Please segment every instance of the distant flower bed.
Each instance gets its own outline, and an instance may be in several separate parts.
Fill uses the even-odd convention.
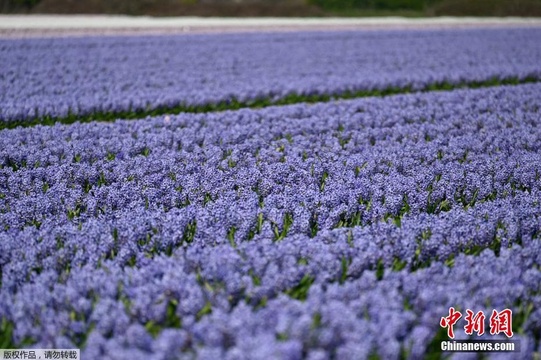
[[[501,29],[496,30],[333,32],[320,32],[289,34],[258,34],[125,37],[101,37],[54,39],[0,40],[0,127],[10,123],[19,125],[41,123],[49,124],[56,121],[73,122],[81,118],[92,119],[140,118],[145,116],[174,112],[215,110],[328,99],[334,96],[350,97],[435,89],[449,89],[460,86],[536,81],[541,77],[541,29]]]

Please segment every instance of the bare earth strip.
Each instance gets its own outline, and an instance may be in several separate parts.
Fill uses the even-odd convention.
[[[314,31],[327,30],[374,30],[387,29],[391,30],[414,29],[422,29],[514,27],[541,27],[541,18],[480,18],[468,17],[458,18],[448,17],[426,18],[405,18],[395,17],[373,18],[213,18],[179,17],[162,18],[94,15],[0,15],[0,38],[50,37],[102,35],[137,35],[186,34],[236,32]]]

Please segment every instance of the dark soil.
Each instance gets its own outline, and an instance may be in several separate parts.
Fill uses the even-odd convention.
[[[210,17],[214,16],[231,17],[310,17],[327,16],[326,12],[314,6],[299,4],[234,4],[230,3],[218,4],[181,4],[167,0],[159,1],[124,1],[92,0],[43,0],[32,9],[30,13],[65,14],[117,14],[163,16],[193,16]]]
[[[541,0],[444,0],[429,9],[426,15],[437,16],[510,16],[533,17],[541,17]]]
[[[338,16],[499,16],[514,16],[541,17],[541,0],[434,0],[433,4],[424,9],[413,12],[409,10],[392,10],[384,11],[380,9],[344,9],[326,10],[314,5],[308,5],[309,1],[295,0],[246,0],[242,3],[223,0],[24,0],[0,0],[0,13],[61,14],[116,14],[161,16],[240,17],[315,17]],[[36,2],[37,6],[25,7]]]

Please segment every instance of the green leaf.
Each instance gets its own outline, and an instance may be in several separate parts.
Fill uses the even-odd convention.
[[[295,299],[303,301],[307,299],[308,292],[311,286],[315,280],[316,279],[311,276],[307,274],[300,280],[299,284],[292,288],[286,291],[286,294]]]

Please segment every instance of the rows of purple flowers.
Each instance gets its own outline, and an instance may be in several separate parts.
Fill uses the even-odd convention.
[[[290,359],[361,358],[376,354],[382,358],[421,357],[439,332],[439,320],[450,306],[480,310],[509,307],[515,312],[515,333],[525,355],[539,348],[541,325],[540,172],[541,168],[541,84],[434,93],[198,115],[167,116],[142,120],[13,129],[0,131],[0,319],[0,332],[11,335],[15,347],[28,342],[40,347],[83,347],[83,358],[167,358],[180,350],[186,358],[260,359],[277,357]]]
[[[540,29],[501,29],[497,30],[342,32],[328,33],[209,35],[122,38],[112,37],[57,39],[0,40],[0,121],[21,121],[44,117],[64,118],[73,115],[147,110],[180,106],[200,106],[234,100],[246,103],[260,99],[276,100],[291,94],[301,95],[328,94],[397,88],[421,89],[435,83],[459,84],[499,79],[541,78]]]

